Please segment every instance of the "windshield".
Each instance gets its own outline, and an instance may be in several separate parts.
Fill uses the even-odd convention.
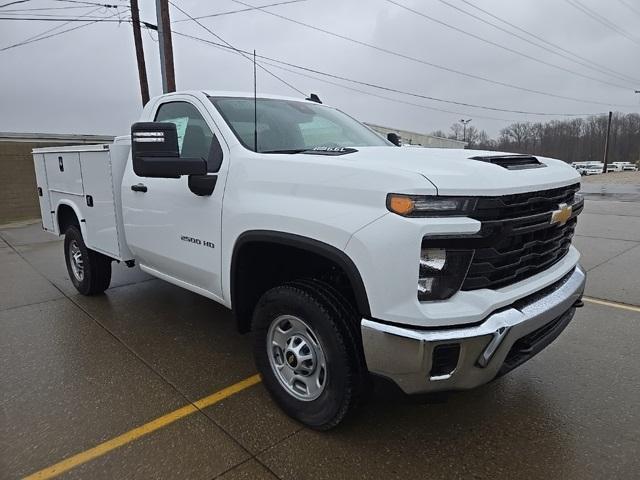
[[[257,98],[257,150],[261,153],[293,153],[325,147],[329,148],[373,146],[390,146],[391,144],[349,116],[335,109],[314,103],[283,100]],[[212,102],[244,147],[255,152],[254,141],[254,99],[233,97],[209,97]]]

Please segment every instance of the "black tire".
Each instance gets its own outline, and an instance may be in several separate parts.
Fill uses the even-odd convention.
[[[254,351],[255,361],[266,388],[274,400],[285,413],[309,427],[318,430],[328,430],[338,425],[357,404],[366,383],[366,368],[362,358],[360,342],[353,334],[358,320],[354,310],[342,296],[321,282],[314,280],[304,280],[272,288],[263,295],[254,310],[252,328],[254,335]],[[321,346],[326,363],[326,374],[324,388],[317,398],[310,400],[302,400],[296,397],[282,385],[270,361],[271,349],[267,347],[270,325],[284,315],[297,317],[310,327]]]
[[[111,265],[112,259],[98,252],[88,249],[86,246],[81,233],[77,226],[72,225],[68,227],[65,233],[64,247],[65,259],[68,273],[71,280],[76,289],[83,295],[94,295],[102,293],[108,288],[111,280]],[[72,247],[78,249],[82,266],[82,275],[77,274],[74,270],[73,261],[71,251]]]

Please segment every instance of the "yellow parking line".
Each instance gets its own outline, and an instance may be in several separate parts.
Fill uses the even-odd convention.
[[[640,313],[640,307],[621,303],[608,301],[594,298],[587,297],[583,297],[583,301],[591,303],[621,309],[635,312]]]
[[[81,452],[53,465],[27,476],[25,480],[53,478],[73,468],[92,460],[154,431],[164,427],[198,411],[221,401],[260,382],[260,376],[256,374],[199,400],[153,420],[116,437],[102,443],[88,450]]]

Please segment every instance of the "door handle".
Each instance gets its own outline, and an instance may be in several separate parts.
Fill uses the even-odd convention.
[[[147,190],[148,190],[146,185],[139,183],[140,184],[133,185],[131,186],[131,190],[137,192],[147,192]]]

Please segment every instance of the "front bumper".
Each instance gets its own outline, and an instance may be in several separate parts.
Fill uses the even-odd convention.
[[[536,354],[554,340],[570,322],[584,290],[586,275],[579,265],[558,282],[536,293],[490,315],[480,324],[473,326],[433,330],[422,330],[397,326],[364,319],[361,324],[363,347],[369,371],[391,379],[408,394],[448,390],[470,389],[486,383],[516,367]]]

